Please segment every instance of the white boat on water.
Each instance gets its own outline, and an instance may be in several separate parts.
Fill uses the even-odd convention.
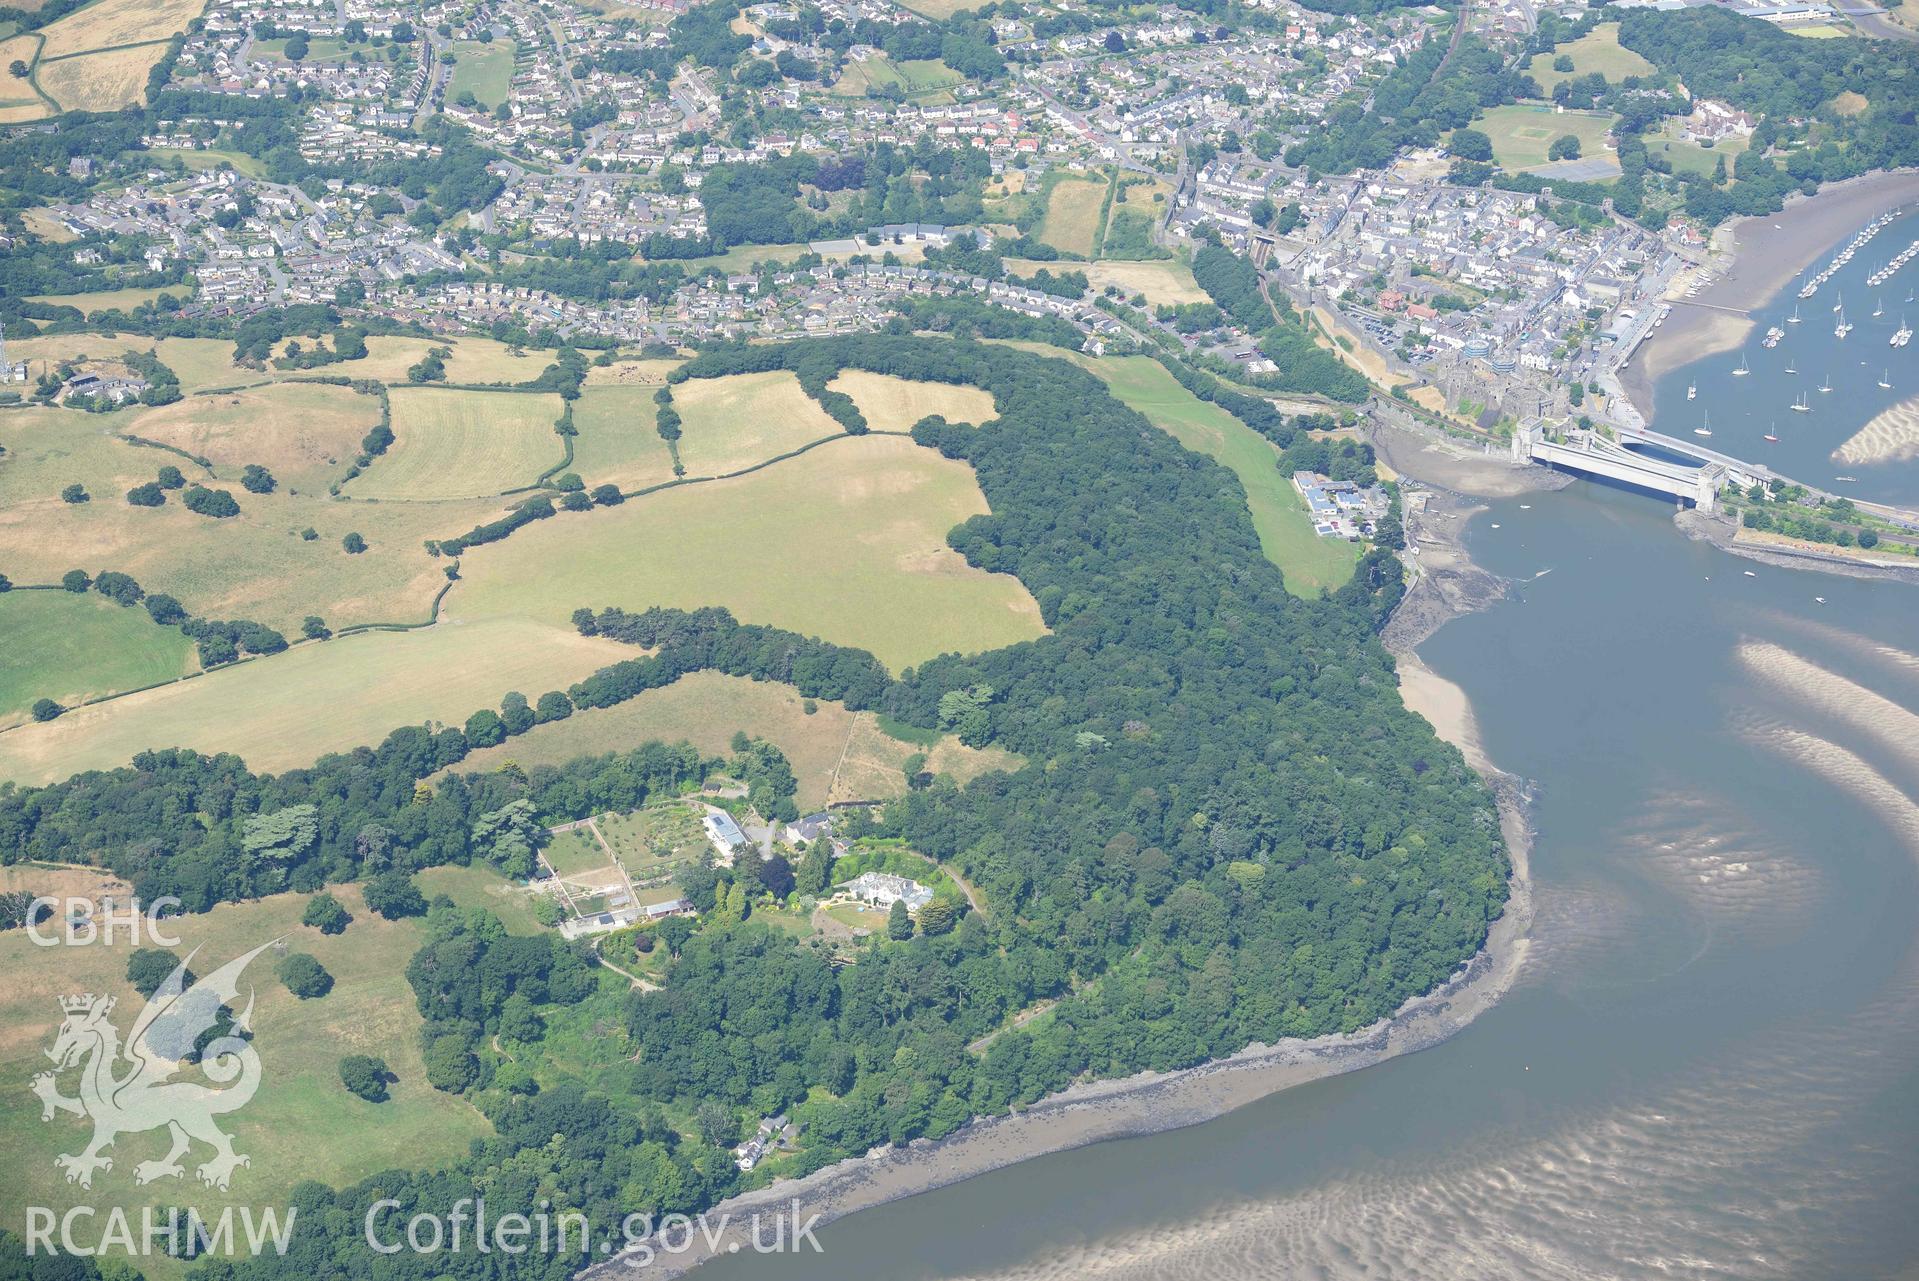
[[[1889,380],[1889,370],[1882,370],[1882,374],[1881,378],[1878,382],[1878,386],[1882,389],[1889,389],[1892,385]]]
[[[1743,354],[1739,365],[1733,372],[1733,376],[1738,377],[1746,376],[1750,374],[1750,368]]]
[[[1779,437],[1776,433],[1776,421],[1762,437],[1768,443],[1778,443]]]
[[[1794,401],[1790,407],[1793,411],[1805,413],[1810,411],[1810,405],[1809,400],[1803,391],[1797,400]]]
[[[1787,318],[1786,323],[1791,324],[1798,324],[1802,322],[1796,303],[1792,314]]]
[[[1884,315],[1883,298],[1878,301],[1871,315],[1874,318],[1878,318]]]
[[[1689,384],[1687,390],[1687,399],[1690,401],[1696,399],[1697,393],[1697,389],[1695,384]]]
[[[1821,384],[1818,389],[1822,393],[1830,393],[1833,389],[1828,375],[1826,379]]]
[[[1713,434],[1709,424],[1709,415],[1702,420],[1702,425],[1694,429],[1694,434],[1703,437],[1709,437]]]

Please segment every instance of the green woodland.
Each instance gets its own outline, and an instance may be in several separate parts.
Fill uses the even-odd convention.
[[[1458,754],[1404,707],[1378,629],[1403,590],[1397,561],[1370,553],[1345,589],[1310,601],[1292,597],[1260,550],[1236,477],[1177,444],[1068,362],[967,340],[887,334],[709,353],[685,367],[696,378],[773,360],[804,371],[829,366],[986,387],[1004,412],[979,427],[922,420],[913,438],[973,467],[993,511],[954,528],[948,541],[977,567],[1018,576],[1040,603],[1050,634],[994,653],[941,657],[893,678],[869,655],[734,620],[723,611],[579,612],[576,625],[650,649],[571,688],[477,712],[464,729],[402,728],[381,744],[271,777],[234,759],[167,750],[46,788],[0,788],[0,857],[106,863],[148,896],[177,893],[190,907],[366,876],[374,912],[427,912],[430,940],[411,965],[432,1084],[469,1095],[495,1129],[466,1159],[438,1171],[388,1171],[344,1191],[303,1184],[293,1250],[287,1257],[199,1264],[199,1276],[246,1278],[336,1276],[373,1198],[445,1206],[484,1187],[491,1206],[549,1201],[600,1220],[701,1208],[743,1186],[727,1149],[753,1117],[788,1109],[804,1133],[789,1174],[1029,1103],[1080,1078],[1188,1066],[1258,1041],[1361,1028],[1443,981],[1474,954],[1504,902],[1508,868],[1492,799]],[[513,938],[486,912],[424,902],[407,878],[426,866],[485,862],[520,870],[536,825],[625,808],[696,785],[709,765],[690,749],[657,744],[566,765],[422,781],[473,748],[701,668],[792,682],[801,692],[1019,752],[1031,765],[957,787],[938,780],[855,825],[855,835],[894,837],[953,868],[981,893],[987,914],[942,912],[933,933],[894,930],[841,969],[752,914],[791,874],[783,859],[716,870],[700,886],[711,911],[657,931],[667,956],[662,991],[630,992],[553,935]],[[581,1260],[465,1254],[391,1260],[392,1276],[563,1276]],[[602,1067],[574,1073],[569,1056],[513,1052],[583,1021],[617,1030]],[[1009,1030],[1011,1017],[1043,998],[1056,1002],[1048,1018]],[[966,1046],[1001,1029],[982,1055]]]

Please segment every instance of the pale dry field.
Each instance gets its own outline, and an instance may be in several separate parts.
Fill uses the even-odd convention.
[[[684,381],[673,388],[674,404],[684,423],[678,451],[689,476],[722,476],[841,432],[845,430],[801,389],[797,377],[787,370]]]
[[[207,0],[96,0],[40,30],[46,41],[42,59],[145,42],[163,42],[183,30],[204,12]]]
[[[1059,181],[1049,193],[1045,216],[1038,231],[1038,238],[1058,249],[1090,256],[1094,253],[1099,227],[1099,216],[1108,185],[1104,180],[1072,178]]]
[[[269,658],[245,662],[196,678],[70,712],[57,720],[0,733],[0,779],[44,783],[86,769],[119,766],[142,750],[174,746],[238,754],[255,770],[278,771],[310,763],[323,753],[376,744],[396,727],[433,720],[458,725],[477,709],[497,706],[504,693],[518,689],[533,699],[636,652],[615,642],[580,636],[570,628],[507,618],[472,624],[443,624],[411,632],[369,632],[294,648]]]
[[[247,463],[268,467],[280,485],[303,491],[323,491],[358,455],[362,438],[379,422],[379,399],[336,386],[286,383],[239,391],[196,396],[139,414],[127,428],[131,433],[178,447],[211,460],[223,475],[237,475]]]
[[[444,608],[456,620],[525,616],[562,625],[577,607],[725,606],[743,621],[773,625],[867,650],[896,670],[946,651],[978,652],[1042,635],[1037,605],[1018,579],[974,569],[944,543],[948,529],[987,507],[970,468],[896,436],[844,437],[746,476],[668,489],[612,508],[536,522],[504,541],[471,549]]]
[[[374,336],[367,339],[368,355],[358,360],[327,366],[323,372],[341,373],[354,378],[369,378],[400,386],[407,385],[407,371],[435,348],[449,348],[452,354],[445,359],[446,382],[453,384],[508,385],[530,381],[538,377],[553,360],[555,353],[549,349],[526,348],[516,355],[510,346],[488,338],[421,338],[401,336]]]
[[[574,457],[569,469],[581,476],[589,488],[612,482],[625,493],[673,480],[672,458],[666,443],[657,433],[653,388],[639,385],[587,386],[574,404]]]
[[[143,103],[150,70],[165,55],[166,44],[156,44],[109,50],[49,62],[43,59],[35,73],[41,88],[67,111],[105,112]]]
[[[397,387],[390,392],[394,443],[346,488],[351,497],[361,500],[422,501],[484,497],[531,484],[542,471],[560,461],[565,447],[552,428],[562,409],[559,396],[548,394],[461,391]]]
[[[925,416],[939,415],[951,422],[982,423],[998,416],[991,393],[977,387],[902,378],[860,370],[848,370],[836,376],[827,386],[852,398],[873,429],[904,432]]]

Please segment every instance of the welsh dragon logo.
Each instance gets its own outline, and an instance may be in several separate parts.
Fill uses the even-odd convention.
[[[139,1162],[134,1171],[139,1184],[184,1174],[181,1161],[196,1140],[212,1148],[214,1154],[195,1171],[202,1182],[225,1191],[235,1168],[249,1164],[215,1120],[244,1106],[255,1094],[262,1073],[259,1057],[246,1037],[254,1003],[249,989],[245,1008],[219,1029],[223,1008],[238,996],[239,977],[251,961],[274,944],[270,942],[239,957],[187,987],[187,967],[197,950],[180,963],[139,1013],[125,1047],[110,1017],[115,1000],[90,994],[59,998],[65,1017],[47,1057],[57,1066],[33,1078],[32,1091],[42,1102],[44,1122],[61,1112],[93,1120],[92,1140],[81,1153],[55,1157],[68,1182],[90,1188],[95,1172],[112,1169],[112,1159],[103,1153],[120,1136],[166,1127],[172,1146],[164,1158]],[[196,1081],[170,1079],[197,1058],[201,1072],[220,1089]],[[79,1069],[78,1098],[59,1093],[58,1075]],[[205,1040],[217,1028],[223,1034]]]

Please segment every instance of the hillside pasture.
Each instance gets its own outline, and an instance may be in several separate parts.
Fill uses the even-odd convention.
[[[424,551],[425,540],[450,536],[497,516],[505,504],[494,499],[441,504],[349,503],[315,493],[252,495],[238,485],[236,469],[217,479],[178,455],[133,444],[119,437],[142,411],[128,410],[105,416],[38,408],[0,415],[0,550],[0,565],[18,582],[56,582],[68,568],[115,569],[134,575],[149,592],[168,591],[199,616],[254,619],[292,633],[307,614],[321,614],[335,629],[364,622],[424,622],[434,593],[444,584],[441,565]],[[124,502],[126,490],[154,479],[165,465],[177,465],[189,479],[229,489],[241,506],[240,516],[216,520],[187,511],[174,495],[160,508],[135,508]],[[65,484],[83,483],[93,501],[67,505],[58,495]],[[359,555],[346,555],[340,541],[349,532],[361,532],[370,549]]]
[[[827,387],[850,396],[874,430],[907,431],[924,416],[939,415],[951,422],[983,423],[998,415],[992,394],[978,387],[908,379],[860,370],[848,370],[837,375]]]
[[[479,708],[497,706],[503,694],[516,689],[533,698],[634,653],[629,646],[577,635],[571,628],[504,618],[466,625],[440,625],[409,632],[368,632],[295,647],[283,653],[223,668],[200,677],[72,711],[54,722],[23,726],[0,735],[0,779],[48,783],[82,770],[123,765],[139,751],[172,746],[239,754],[254,770],[275,772],[310,763],[322,754],[377,743],[396,727],[434,720],[458,725]]]
[[[524,615],[561,625],[579,606],[726,606],[744,621],[774,625],[869,650],[895,670],[944,652],[978,652],[1042,634],[1036,603],[1016,578],[976,570],[944,544],[948,529],[987,507],[970,468],[897,436],[845,437],[746,476],[668,489],[615,508],[535,523],[504,541],[470,550],[444,609],[459,621]]]
[[[723,476],[842,432],[843,428],[803,391],[794,373],[780,370],[685,381],[673,388],[675,408],[682,418],[682,436],[677,445],[688,476]]]
[[[1525,70],[1539,86],[1543,94],[1550,97],[1555,87],[1564,80],[1580,78],[1597,72],[1614,85],[1632,76],[1642,77],[1656,75],[1658,70],[1641,55],[1619,44],[1619,23],[1601,23],[1586,34],[1551,51],[1535,55]],[[1574,66],[1573,72],[1560,72],[1553,69],[1554,60],[1561,55],[1571,56]]]
[[[149,72],[166,53],[165,41],[48,60],[44,54],[34,72],[40,88],[66,111],[105,112],[143,103]]]
[[[273,975],[276,953],[270,949],[250,963],[242,984],[253,991],[253,1041],[263,1066],[257,1095],[221,1122],[250,1163],[235,1173],[227,1193],[199,1184],[190,1164],[184,1177],[136,1185],[135,1165],[166,1154],[165,1129],[125,1134],[114,1144],[112,1168],[97,1175],[91,1190],[67,1184],[53,1157],[85,1144],[85,1121],[67,1116],[46,1124],[24,1089],[28,1079],[50,1066],[44,1056],[63,1015],[57,998],[82,991],[112,996],[118,1003],[112,1019],[124,1034],[144,1003],[124,977],[131,944],[122,930],[110,944],[52,949],[37,947],[19,929],[0,934],[0,1071],[18,1084],[16,1103],[0,1117],[0,1141],[11,1156],[0,1173],[0,1199],[10,1205],[69,1206],[125,1207],[134,1223],[140,1223],[139,1207],[193,1204],[211,1223],[226,1206],[285,1206],[296,1183],[315,1178],[337,1187],[391,1167],[428,1167],[454,1160],[491,1128],[463,1098],[433,1090],[427,1083],[418,1036],[422,1021],[404,970],[427,936],[424,920],[385,921],[366,910],[358,885],[330,889],[354,918],[344,933],[329,937],[299,923],[310,896],[289,893],[174,919],[169,931],[181,939],[176,956],[203,947],[193,966],[200,974],[283,936],[289,949],[312,954],[336,980],[330,994],[316,1000],[298,1000]],[[371,1104],[347,1093],[339,1078],[340,1059],[358,1052],[383,1057],[398,1078],[385,1103]],[[57,875],[28,866],[6,870],[10,882],[42,893]],[[205,1160],[207,1149],[197,1145],[190,1161]]]
[[[574,427],[578,430],[570,470],[580,475],[589,487],[612,482],[625,493],[673,480],[672,458],[666,442],[656,432],[654,389],[643,385],[587,386],[574,406]]]
[[[31,703],[44,696],[68,706],[93,697],[170,680],[195,669],[192,644],[177,628],[157,626],[140,607],[123,607],[96,594],[77,594],[64,591],[14,590],[0,595],[0,634],[7,641],[0,649],[0,726],[21,722]]]
[[[1550,107],[1527,105],[1508,105],[1487,110],[1471,126],[1485,132],[1491,140],[1496,162],[1507,171],[1518,172],[1547,165],[1551,144],[1561,136],[1572,135],[1580,140],[1582,159],[1590,160],[1615,157],[1609,133],[1618,116],[1604,112],[1557,111]]]
[[[1100,216],[1109,184],[1104,179],[1066,178],[1054,184],[1048,194],[1044,217],[1036,238],[1060,250],[1089,257],[1094,255],[1100,231]]]
[[[562,408],[559,396],[548,394],[461,391],[419,388],[395,388],[390,394],[394,443],[346,488],[353,498],[405,501],[469,498],[500,494],[532,483],[539,474],[560,461],[565,447],[552,430]]]
[[[1289,477],[1277,469],[1278,451],[1271,443],[1224,410],[1195,398],[1155,361],[1146,357],[1111,357],[1079,361],[1103,379],[1118,399],[1135,409],[1190,450],[1214,458],[1237,476],[1265,556],[1282,570],[1287,588],[1296,595],[1315,597],[1322,588],[1336,588],[1349,581],[1359,555],[1359,546],[1345,541],[1319,538]]]
[[[593,365],[589,367],[585,383],[586,387],[615,386],[642,386],[653,390],[665,385],[667,374],[681,363],[678,359],[626,358],[605,366]]]
[[[362,438],[380,421],[379,399],[330,385],[282,383],[252,389],[195,396],[139,414],[128,426],[128,432],[210,459],[222,476],[236,479],[246,464],[267,466],[281,485],[300,492],[324,490],[358,455]]]

